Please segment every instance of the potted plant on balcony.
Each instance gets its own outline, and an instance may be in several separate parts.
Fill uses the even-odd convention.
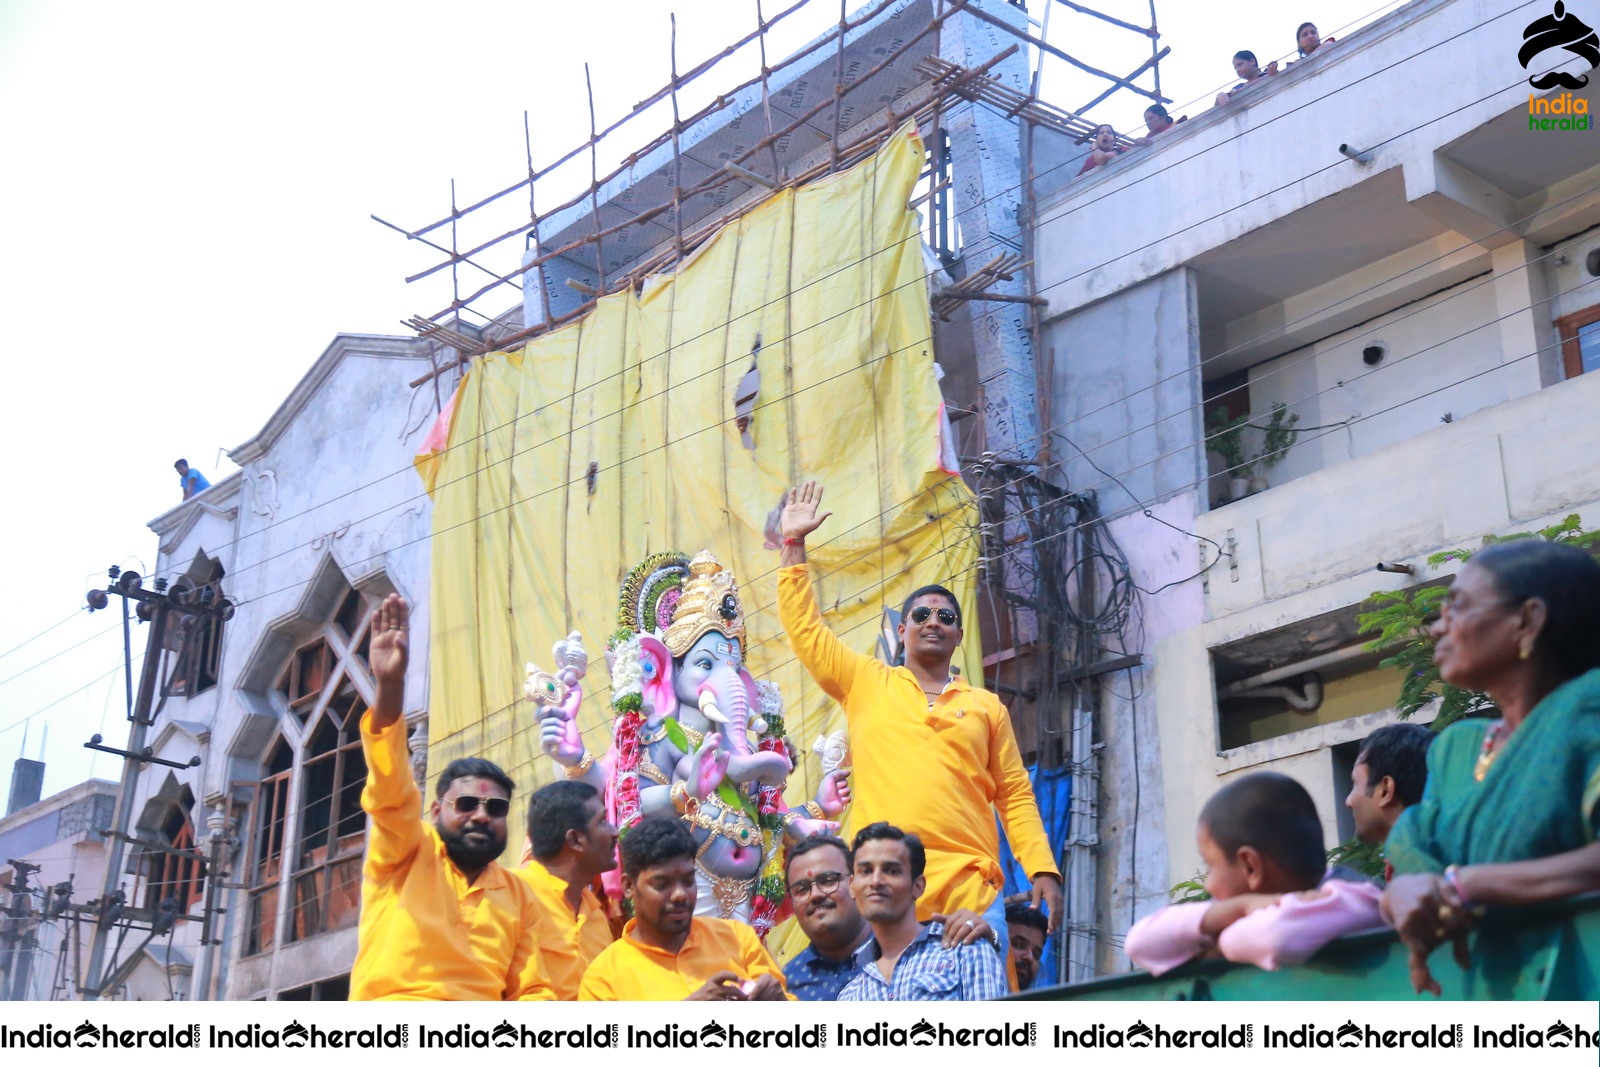
[[[1216,454],[1223,464],[1223,472],[1227,478],[1227,501],[1236,501],[1247,495],[1252,464],[1245,459],[1243,433],[1249,419],[1248,413],[1233,418],[1225,408],[1219,406],[1211,409],[1206,420],[1206,449]]]
[[[1289,412],[1286,404],[1280,401],[1274,403],[1266,426],[1262,427],[1263,439],[1261,451],[1252,463],[1249,489],[1252,493],[1262,491],[1269,487],[1267,476],[1268,472],[1282,462],[1297,440],[1299,431],[1294,428],[1300,418],[1298,414]]]

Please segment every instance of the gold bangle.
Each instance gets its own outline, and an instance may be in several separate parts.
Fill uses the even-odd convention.
[[[564,771],[566,778],[579,778],[585,775],[596,760],[591,752],[586,751],[578,764],[566,767]]]
[[[675,809],[681,815],[693,819],[697,816],[700,806],[699,801],[690,795],[685,782],[680,781],[674,784],[669,791],[669,797]]]
[[[802,804],[802,809],[812,818],[818,820],[825,820],[826,816],[820,804],[814,800]]]

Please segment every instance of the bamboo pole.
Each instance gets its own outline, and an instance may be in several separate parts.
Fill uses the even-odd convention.
[[[613,226],[600,229],[589,237],[577,239],[550,252],[544,253],[528,264],[505,275],[459,302],[428,317],[436,320],[456,311],[459,305],[469,304],[498,284],[517,276],[560,255],[580,247],[596,236],[607,236],[629,226],[649,221],[671,207],[669,203],[637,213]],[[939,28],[943,21],[964,7],[965,0],[957,0],[950,10],[910,37],[858,80],[856,86],[865,84],[873,77],[900,59],[925,37]],[[757,141],[732,161],[741,165],[761,150],[799,129],[832,103],[832,99],[826,99],[801,115],[785,127]],[[725,183],[729,178],[726,171],[719,168],[685,192],[691,197]],[[996,62],[1014,53],[1016,46],[1012,46],[981,67],[968,72],[966,77],[985,71]],[[798,179],[791,179],[789,185],[798,184]],[[482,250],[483,245],[467,254]]]

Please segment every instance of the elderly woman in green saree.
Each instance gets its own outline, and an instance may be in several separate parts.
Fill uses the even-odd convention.
[[[1428,783],[1422,801],[1401,815],[1385,846],[1396,874],[1385,891],[1381,908],[1409,950],[1412,985],[1419,991],[1441,992],[1426,962],[1434,948],[1453,940],[1457,962],[1466,967],[1466,935],[1484,909],[1537,904],[1600,888],[1600,606],[1600,564],[1580,549],[1533,539],[1500,543],[1478,552],[1456,578],[1433,628],[1435,662],[1447,684],[1487,693],[1501,712],[1498,721],[1464,720],[1445,729],[1430,750]]]

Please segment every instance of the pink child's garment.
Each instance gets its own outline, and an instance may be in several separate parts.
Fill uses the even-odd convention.
[[[1226,960],[1253,964],[1268,970],[1301,964],[1327,943],[1348,934],[1384,926],[1378,907],[1381,890],[1372,883],[1333,879],[1311,892],[1285,894],[1277,904],[1256,910],[1225,929],[1215,941]],[[1125,951],[1130,960],[1156,977],[1210,950],[1213,941],[1201,933],[1201,922],[1212,901],[1167,906],[1137,922],[1126,936]]]

